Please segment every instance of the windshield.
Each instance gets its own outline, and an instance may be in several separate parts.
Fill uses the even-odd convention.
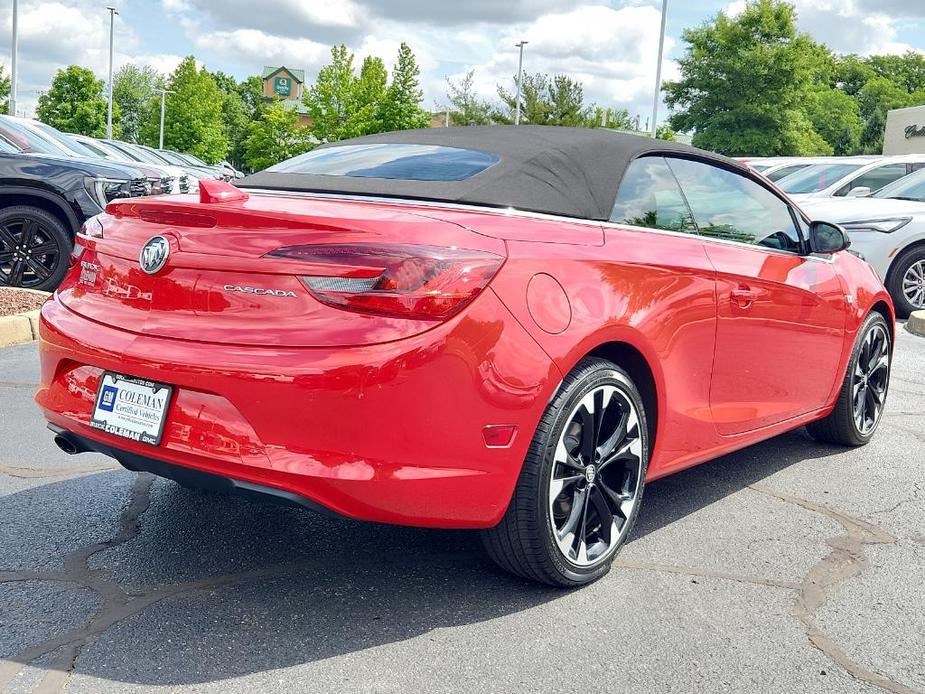
[[[63,156],[74,156],[61,146],[31,130],[8,118],[2,118],[0,122],[0,133],[24,152],[48,154]]]
[[[126,153],[134,159],[141,162],[162,165],[166,162],[156,157],[143,148],[130,143],[120,142],[112,142],[112,146],[116,147]]]
[[[807,168],[810,164],[793,164],[791,165],[784,166],[778,169],[765,174],[768,179],[776,182],[800,170]]]
[[[172,151],[159,150],[158,155],[175,165],[177,165],[185,167],[190,166],[190,162],[187,161],[175,153],[171,152]]]
[[[925,168],[920,170],[885,186],[870,197],[878,198],[908,199],[921,202],[925,202]]]
[[[204,167],[209,167],[210,165],[205,162],[197,157],[193,155],[189,154],[181,154],[177,156],[179,156],[195,166]]]
[[[70,135],[62,132],[44,123],[35,121],[28,124],[34,129],[38,130],[44,136],[68,151],[70,153],[77,156],[92,158],[100,158],[100,155],[79,142]]]
[[[0,137],[0,152],[5,153],[18,153],[21,151],[13,144],[2,137]]]
[[[433,145],[405,144],[376,144],[372,145],[347,145],[317,149],[271,167],[267,171],[285,173],[425,181],[461,181],[480,173],[498,161],[498,156],[481,151]]]
[[[836,183],[849,174],[861,168],[862,164],[818,164],[807,167],[780,180],[779,185],[784,192],[797,194],[818,192]]]

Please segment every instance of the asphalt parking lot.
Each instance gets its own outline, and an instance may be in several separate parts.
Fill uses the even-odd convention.
[[[585,589],[565,593],[523,582],[494,569],[473,533],[403,529],[324,518],[310,512],[189,491],[167,481],[125,471],[100,455],[66,456],[55,448],[31,399],[38,374],[35,344],[0,349],[0,690],[12,692],[102,692],[129,691],[264,692],[761,691],[925,691],[925,341],[900,329],[886,417],[872,445],[852,451],[815,444],[802,429],[649,486],[635,531],[610,576]]]

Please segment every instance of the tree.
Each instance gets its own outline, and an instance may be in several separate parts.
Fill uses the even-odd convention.
[[[150,111],[157,100],[157,112],[159,118],[159,99],[155,90],[163,86],[164,79],[155,69],[149,66],[138,67],[132,64],[126,64],[113,77],[113,99],[119,110],[119,123],[123,139],[133,142],[138,142],[142,125],[150,116]]]
[[[866,153],[878,154],[882,152],[884,130],[887,112],[892,109],[905,107],[925,102],[925,93],[911,94],[885,77],[877,76],[871,79],[863,86],[858,94],[858,100],[861,116],[863,120],[863,129],[861,135],[861,150]]]
[[[387,83],[388,75],[384,63],[380,58],[370,56],[365,58],[357,81],[354,86],[354,97],[357,111],[355,118],[361,125],[364,134],[371,134],[385,130],[383,115],[384,104],[387,98]]]
[[[396,63],[393,69],[392,79],[385,94],[381,115],[382,127],[387,131],[412,129],[428,127],[431,115],[422,109],[423,92],[420,87],[419,80],[420,71],[413,53],[408,45],[401,42]]]
[[[165,147],[192,154],[212,163],[222,160],[227,154],[229,146],[223,115],[224,97],[211,74],[204,68],[198,69],[193,56],[187,56],[167,79],[167,88],[171,91],[166,96],[166,108],[164,132]],[[152,108],[141,130],[142,140],[155,146],[158,142],[160,106],[158,98],[156,109]]]
[[[232,164],[240,166],[245,160],[244,144],[249,135],[249,127],[259,116],[259,111],[262,106],[262,82],[258,76],[249,77],[243,83],[238,83],[235,78],[220,71],[210,73],[222,95],[222,116],[226,135],[229,142],[227,157]],[[259,99],[252,98],[256,79]]]
[[[859,149],[862,125],[858,101],[843,91],[825,86],[820,86],[812,92],[806,104],[807,113],[814,129],[833,149],[835,155],[844,156],[857,153]]]
[[[663,84],[666,103],[674,112],[668,121],[674,130],[694,131],[693,143],[697,146],[732,155],[805,155],[831,153],[831,148],[814,129],[804,110],[814,77],[814,59],[818,60],[818,49],[807,35],[796,32],[794,7],[778,0],[747,0],[744,11],[733,19],[721,11],[712,22],[683,32],[683,40],[687,44],[686,55],[679,60],[681,79]]]
[[[65,132],[81,134],[94,137],[102,137],[106,135],[107,115],[107,101],[103,94],[104,83],[95,76],[91,70],[75,65],[57,71],[49,90],[41,94],[38,101],[37,116],[40,121]],[[114,125],[118,120],[118,109],[114,105],[113,114]]]
[[[624,108],[612,108],[594,107],[593,123],[589,123],[589,125],[598,126],[610,129],[623,130],[635,130],[637,126],[636,121],[630,117],[628,110]]]
[[[592,119],[592,108],[584,106],[583,97],[583,87],[580,83],[563,74],[557,74],[549,81],[548,92],[549,108],[546,123],[548,125],[575,127],[596,125]]]
[[[658,126],[657,125],[655,138],[667,141],[676,141],[676,134],[667,124],[663,124]]]
[[[353,65],[354,55],[348,52],[344,44],[332,47],[331,54],[331,62],[320,69],[314,84],[305,92],[304,101],[313,123],[311,132],[320,142],[330,142],[365,134],[368,124],[361,121],[357,101],[357,78]]]
[[[489,102],[478,97],[474,89],[474,70],[470,70],[466,75],[457,81],[447,78],[447,99],[450,105],[450,117],[453,124],[462,126],[483,125],[491,124],[493,108]]]
[[[521,114],[520,123],[525,124],[543,125],[547,123],[551,108],[547,95],[550,79],[548,75],[540,73],[523,75],[520,93],[521,103]],[[498,85],[498,95],[502,103],[501,107],[495,114],[495,119],[502,123],[513,124],[515,120],[517,95],[517,81],[515,76],[513,89],[509,91],[502,86]]]
[[[5,113],[9,113],[9,100],[11,89],[11,80],[10,76],[4,74],[5,70],[4,66],[0,64],[0,112]]]
[[[249,124],[247,137],[243,145],[245,166],[251,170],[262,170],[274,164],[310,150],[316,142],[312,136],[309,128],[298,125],[299,116],[295,111],[284,106],[283,102],[276,100],[261,110],[259,118]]]

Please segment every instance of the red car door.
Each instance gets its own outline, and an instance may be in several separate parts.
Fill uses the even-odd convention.
[[[685,193],[700,233],[707,239],[706,252],[717,272],[718,322],[709,402],[720,435],[734,435],[771,425],[825,406],[841,376],[837,371],[843,346],[847,304],[845,294],[831,262],[826,258],[803,255],[803,247],[794,214],[787,203],[768,188],[739,173],[694,160],[672,159],[668,160]]]

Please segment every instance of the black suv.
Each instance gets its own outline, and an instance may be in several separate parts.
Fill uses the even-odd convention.
[[[42,144],[5,122],[0,128],[0,286],[16,286],[48,291],[54,290],[66,274],[76,232],[87,219],[101,212],[109,201],[116,198],[146,195],[152,192],[152,182],[140,171],[131,166],[65,156],[41,151]]]

